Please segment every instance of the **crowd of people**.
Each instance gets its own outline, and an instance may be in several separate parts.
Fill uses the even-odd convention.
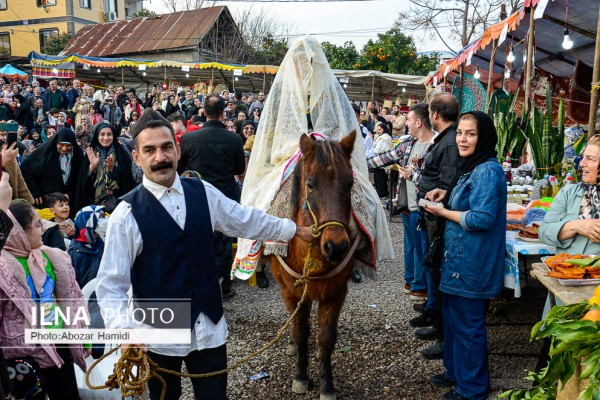
[[[82,301],[81,289],[95,277],[100,307],[125,308],[129,285],[137,297],[198,297],[191,312],[195,335],[191,346],[150,353],[153,360],[170,369],[179,370],[184,361],[189,372],[207,372],[227,366],[225,343],[227,333],[221,303],[208,300],[221,296],[224,302],[235,295],[231,279],[233,237],[288,241],[294,234],[309,242],[311,233],[290,221],[272,217],[254,208],[239,206],[241,189],[266,98],[261,91],[257,99],[228,91],[203,97],[191,89],[161,90],[156,86],[139,99],[135,90],[112,86],[97,90],[76,80],[68,89],[51,80],[47,89],[36,86],[4,85],[0,107],[1,163],[4,171],[0,185],[0,241],[6,239],[0,265],[0,288],[4,298],[15,297],[53,309],[68,290],[75,305]],[[444,395],[444,399],[485,399],[489,391],[485,318],[488,301],[502,289],[505,177],[495,158],[496,131],[488,115],[472,111],[459,117],[458,104],[451,94],[435,94],[430,102],[413,105],[405,116],[398,106],[380,108],[371,101],[364,112],[354,104],[364,143],[364,150],[378,195],[386,202],[394,202],[401,208],[404,231],[404,291],[414,300],[424,300],[413,307],[421,314],[409,321],[420,339],[437,341],[422,352],[426,359],[444,358],[445,373],[431,377],[431,382],[442,387],[455,387]],[[8,361],[24,357],[41,372],[40,395],[48,394],[50,399],[77,398],[73,365],[84,366],[83,360],[93,349],[75,345],[65,349],[48,345],[23,347],[6,351]],[[2,304],[0,327],[2,345],[23,343],[23,331],[31,322],[16,303]],[[194,381],[196,396],[225,400],[226,375]],[[185,249],[188,245],[206,256],[214,268],[197,269],[197,264]],[[179,378],[164,375],[168,382],[167,399],[179,398],[181,390]],[[390,193],[386,167],[396,164],[401,178],[398,187]],[[160,383],[152,379],[149,392],[154,399],[160,392]],[[48,209],[54,218],[43,220],[35,209]],[[163,257],[157,257],[153,247],[174,249]],[[259,287],[269,286],[262,268],[258,273]],[[105,326],[119,328],[119,321],[108,319]]]
[[[400,137],[394,148],[378,153],[367,159],[368,167],[373,169],[376,186],[379,174],[385,179],[385,167],[397,165],[401,179],[393,200],[401,210],[404,233],[404,292],[417,302],[413,308],[421,314],[410,320],[409,324],[416,328],[416,338],[436,341],[420,352],[425,359],[443,359],[445,372],[431,377],[430,382],[438,387],[452,388],[441,397],[446,400],[486,399],[489,392],[489,370],[487,356],[486,312],[490,300],[500,294],[503,284],[506,207],[505,201],[506,189],[505,177],[496,157],[497,134],[492,119],[483,112],[470,112],[460,115],[457,100],[450,93],[440,93],[433,96],[429,104],[422,103],[411,106],[405,121],[409,135]],[[375,143],[388,133],[386,123],[377,119],[378,112],[371,110],[370,125],[377,126]],[[388,194],[380,191],[382,197]]]
[[[3,299],[14,298],[14,302],[3,301],[0,310],[0,343],[4,349],[0,371],[3,393],[12,379],[12,394],[30,398],[79,399],[73,365],[85,368],[84,357],[101,355],[103,346],[33,346],[24,344],[24,328],[32,328],[31,307],[41,307],[48,322],[54,321],[55,307],[84,307],[82,289],[94,279],[98,279],[97,294],[108,298],[118,286],[113,279],[130,280],[137,297],[158,296],[154,285],[165,286],[166,277],[156,274],[153,282],[144,282],[151,259],[157,268],[172,274],[150,249],[177,247],[181,241],[198,250],[200,244],[207,259],[214,259],[214,268],[201,267],[185,253],[165,253],[176,268],[182,268],[181,280],[165,287],[159,297],[179,297],[190,288],[190,298],[203,284],[204,303],[211,306],[196,310],[198,342],[188,355],[152,353],[155,361],[174,369],[185,360],[189,371],[205,372],[226,365],[225,341],[226,329],[221,306],[215,304],[214,299],[228,300],[236,294],[231,286],[232,242],[238,236],[287,241],[296,234],[309,240],[308,228],[297,228],[292,221],[271,217],[260,211],[239,206],[241,187],[265,99],[261,91],[257,99],[228,92],[201,97],[188,89],[158,91],[157,85],[140,100],[134,90],[111,86],[97,90],[76,80],[66,89],[53,79],[45,90],[38,85],[4,85],[0,110],[0,139],[3,174],[0,184],[0,223],[4,245],[1,256],[0,289]],[[196,392],[216,399],[225,398],[226,375],[194,384]],[[15,371],[16,359],[31,366],[31,379],[7,377],[7,371]],[[154,196],[163,207],[130,213],[132,203],[150,204]],[[171,247],[165,242],[163,222],[170,215],[174,221]],[[99,316],[99,308],[90,304],[89,311],[97,329],[111,324]],[[168,398],[179,398],[178,383],[169,381]],[[149,218],[145,212],[165,212],[165,218]],[[137,277],[128,275],[141,263],[145,266]],[[84,328],[64,322],[51,328]],[[152,396],[157,398],[161,386],[149,385]],[[122,256],[123,250],[134,259]]]

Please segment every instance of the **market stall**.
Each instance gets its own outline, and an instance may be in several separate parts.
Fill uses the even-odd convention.
[[[172,85],[193,86],[220,91],[225,89],[247,93],[257,93],[261,91],[269,92],[278,66],[211,63],[187,63],[168,60],[145,60],[126,58],[104,58],[84,56],[77,54],[62,56],[52,56],[31,52],[29,56],[34,76],[46,79],[54,77],[78,78],[83,81],[99,82],[98,86],[112,84],[117,84],[135,88],[139,91],[146,91],[157,83]],[[425,76],[419,76],[385,73],[377,71],[332,70],[341,83],[351,101],[364,102],[371,100],[399,99],[404,105],[411,96],[422,101],[426,95],[426,88],[422,86]],[[64,71],[70,71],[67,76]]]
[[[600,82],[600,41],[597,36],[599,23],[600,3],[593,1],[568,2],[568,0],[527,0],[521,9],[499,22],[491,26],[479,37],[459,51],[456,57],[447,61],[426,79],[426,84],[434,86],[448,84],[462,85],[460,71],[463,66],[463,76],[474,77],[487,87],[483,95],[486,96],[485,110],[489,109],[492,93],[500,87],[515,94],[515,81],[522,87],[520,94],[522,104],[525,98],[535,100],[540,105],[546,101],[545,90],[547,85],[552,85],[552,96],[555,106],[559,97],[563,97],[567,109],[566,120],[587,125],[590,136],[594,132],[598,102],[597,92],[590,93],[593,82]]]

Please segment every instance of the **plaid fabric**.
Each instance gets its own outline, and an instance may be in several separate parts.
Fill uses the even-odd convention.
[[[401,141],[394,149],[393,149],[385,153],[380,154],[370,158],[367,160],[368,168],[380,168],[395,164],[398,164],[404,167],[408,165],[411,151],[413,146],[416,141],[415,137],[411,136]]]

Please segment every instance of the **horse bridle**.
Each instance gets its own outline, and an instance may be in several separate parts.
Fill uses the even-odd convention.
[[[357,248],[361,238],[361,231],[359,229],[352,245],[346,256],[336,267],[336,268],[324,275],[314,276],[303,276],[290,268],[280,255],[276,254],[276,257],[283,268],[293,277],[299,280],[298,282],[306,280],[310,281],[323,280],[328,279],[336,275],[344,269],[352,257]],[[322,235],[324,229],[331,226],[337,226],[342,228],[347,232],[349,232],[348,227],[343,223],[336,221],[327,221],[321,224],[320,225],[318,219],[313,211],[307,194],[313,191],[306,186],[306,194],[305,203],[308,210],[313,221],[313,225],[310,226],[311,234],[315,239],[319,239]],[[312,242],[309,246],[308,254],[310,255],[310,253],[314,245]]]
[[[328,227],[333,226],[337,226],[343,228],[347,232],[349,232],[348,227],[344,224],[340,222],[336,221],[327,221],[321,224],[320,225],[316,215],[313,211],[308,198],[308,193],[310,193],[315,189],[311,189],[305,184],[306,195],[305,200],[306,209],[307,208],[313,221],[313,223],[310,227],[312,235],[314,239],[319,239],[322,235],[323,230]]]

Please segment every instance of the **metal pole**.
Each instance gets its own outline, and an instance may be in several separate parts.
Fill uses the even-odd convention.
[[[373,76],[372,79],[372,86],[371,97],[371,101],[374,101],[374,88],[375,80],[375,76]]]
[[[485,112],[488,113],[489,111],[489,107],[491,103],[491,99],[493,87],[493,75],[495,55],[497,50],[497,42],[495,39],[493,43],[492,53],[490,59],[489,69],[488,74],[487,93],[486,98],[487,96],[486,103]]]
[[[528,111],[529,109],[531,93],[531,81],[533,74],[533,64],[534,42],[534,31],[535,27],[534,14],[534,7],[529,8],[530,16],[530,24],[528,36],[527,58],[526,63],[525,88],[525,108],[526,106]]]
[[[462,99],[463,83],[463,79],[464,69],[463,64],[461,64],[459,70],[459,93],[458,97],[459,111],[462,112]]]
[[[598,108],[599,100],[599,93],[600,89],[597,89],[592,92],[591,96],[589,117],[588,134],[588,138],[592,136],[595,132],[596,116]],[[593,71],[592,83],[600,82],[600,7],[599,12],[598,23],[595,47],[595,51]]]
[[[263,89],[262,87],[263,94],[265,92],[266,88],[266,72],[263,72]]]
[[[121,86],[124,86],[124,68],[122,65],[121,70]]]

